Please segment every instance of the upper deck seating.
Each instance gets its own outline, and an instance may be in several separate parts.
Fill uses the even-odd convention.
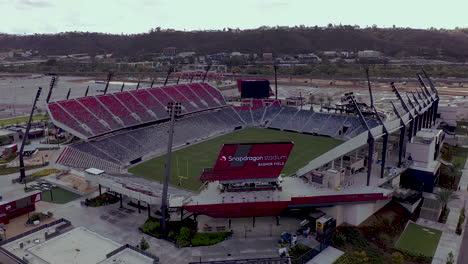
[[[168,118],[167,107],[168,103],[173,102],[180,102],[182,106],[182,115],[224,106],[226,105],[224,98],[217,89],[205,83],[195,83],[172,86],[135,90],[103,95],[92,96],[81,98],[49,103],[48,109],[53,120],[57,121],[57,125],[81,138],[90,138],[125,128],[131,127],[153,122],[162,121]]]

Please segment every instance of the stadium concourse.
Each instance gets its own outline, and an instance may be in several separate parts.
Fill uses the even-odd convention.
[[[265,99],[246,99],[239,105],[229,105],[219,90],[206,83],[194,83],[94,96],[48,103],[48,110],[54,123],[82,140],[65,147],[56,163],[80,170],[95,168],[109,174],[125,173],[127,168],[150,158],[165,153],[167,143],[168,117],[166,106],[172,102],[181,102],[182,111],[176,122],[173,148],[179,148],[237,130],[252,127],[266,128],[341,139],[346,141],[311,161],[291,177],[273,179],[266,182],[258,179],[258,175],[251,175],[223,183],[216,181],[207,181],[199,194],[170,200],[170,207],[185,210],[192,213],[209,215],[213,217],[243,217],[277,215],[287,208],[313,207],[322,209],[337,219],[337,224],[345,222],[357,225],[389,202],[400,184],[400,175],[408,168],[405,147],[422,128],[432,128],[436,116],[438,100],[437,90],[431,85],[431,92],[421,80],[425,90],[417,95],[406,93],[407,101],[394,86],[396,100],[392,101],[393,111],[383,113],[369,107],[363,110],[372,110],[364,115],[359,107],[365,104],[355,102],[351,95],[347,97],[350,101],[344,114],[335,114],[341,109],[338,105],[334,114],[281,106],[279,100]],[[380,164],[380,171],[371,169]]]

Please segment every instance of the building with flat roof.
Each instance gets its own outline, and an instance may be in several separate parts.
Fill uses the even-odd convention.
[[[128,245],[122,245],[89,230],[83,227],[73,228],[68,220],[61,219],[59,220],[37,228],[4,241],[0,243],[0,262],[4,263],[54,264],[72,263],[83,264],[119,263],[124,264],[149,264],[160,263],[158,258],[135,247]]]

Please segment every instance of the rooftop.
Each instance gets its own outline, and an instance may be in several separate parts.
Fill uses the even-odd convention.
[[[5,244],[2,247],[27,263],[34,264],[56,264],[69,263],[86,264],[117,263],[124,264],[157,263],[158,258],[140,251],[128,245],[123,246],[83,227],[76,228],[52,238],[47,239],[47,233],[50,234],[55,231],[55,225],[47,228],[42,228],[25,235],[21,235],[16,239]]]

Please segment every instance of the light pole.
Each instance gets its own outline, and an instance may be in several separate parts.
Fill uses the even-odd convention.
[[[171,162],[172,146],[174,130],[175,117],[181,113],[181,103],[177,102],[169,102],[167,106],[167,111],[171,117],[169,130],[167,150],[165,168],[165,176],[163,184],[163,189],[161,209],[162,216],[161,229],[162,234],[165,239],[167,236],[167,218],[168,198],[167,200],[168,192],[168,186],[171,170]]]
[[[24,162],[23,155],[24,145],[25,147],[26,143],[31,126],[31,123],[33,118],[34,112],[36,108],[36,104],[40,96],[42,88],[40,87],[39,86],[32,106],[32,108],[29,117],[26,129],[25,130],[20,148],[18,152],[19,156],[20,176],[19,178],[20,182],[24,182],[26,188],[26,178]]]

